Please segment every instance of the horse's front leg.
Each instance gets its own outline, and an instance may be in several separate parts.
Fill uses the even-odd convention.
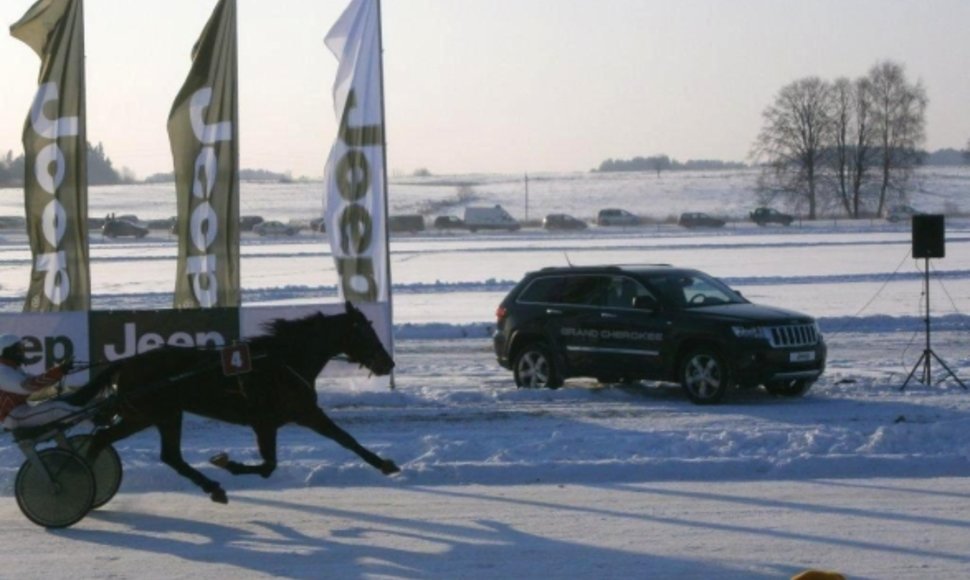
[[[372,466],[378,469],[385,475],[389,475],[399,472],[400,468],[391,460],[382,458],[361,445],[349,434],[332,421],[321,409],[315,406],[308,416],[299,418],[296,423],[314,430],[318,433],[332,439],[344,447],[355,452],[365,461]]]
[[[181,475],[189,479],[207,493],[214,502],[226,504],[228,500],[225,492],[218,482],[209,479],[185,462],[182,456],[181,449],[182,413],[178,412],[168,419],[155,423],[161,438],[161,460]]]
[[[252,426],[257,438],[257,444],[264,463],[257,465],[245,464],[230,460],[227,452],[220,453],[209,459],[212,464],[225,469],[234,475],[249,474],[257,474],[267,479],[277,467],[277,427],[266,425]]]

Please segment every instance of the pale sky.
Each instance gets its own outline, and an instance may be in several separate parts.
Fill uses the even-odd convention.
[[[606,159],[665,154],[682,161],[701,158],[744,161],[761,126],[761,113],[784,84],[813,74],[826,79],[863,76],[879,59],[902,62],[911,81],[921,80],[929,95],[926,148],[963,147],[970,136],[970,0],[383,0],[383,17],[388,171],[396,175],[427,167],[433,174],[587,171]],[[85,0],[88,134],[91,143],[101,142],[117,167],[129,167],[140,177],[173,170],[165,126],[169,109],[189,70],[191,50],[216,0]],[[322,39],[347,3],[343,0],[238,0],[239,29],[241,165],[320,177],[336,130],[331,92],[336,63]],[[0,153],[22,153],[21,132],[37,82],[40,61],[27,46],[5,33],[0,39]],[[26,12],[33,0],[1,0],[0,19],[8,28]]]

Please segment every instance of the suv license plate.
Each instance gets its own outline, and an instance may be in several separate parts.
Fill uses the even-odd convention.
[[[790,362],[810,362],[815,360],[815,351],[802,351],[798,352],[790,352]]]

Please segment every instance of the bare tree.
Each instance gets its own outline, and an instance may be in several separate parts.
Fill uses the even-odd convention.
[[[853,105],[855,98],[855,88],[850,80],[846,78],[838,78],[832,86],[832,132],[834,140],[830,160],[833,169],[835,185],[836,196],[850,217],[857,217],[858,211],[858,202],[852,197],[850,171],[853,139],[851,133],[854,124]]]
[[[872,86],[867,78],[852,81],[846,78],[839,78],[832,86],[832,108],[831,116],[833,125],[831,151],[828,157],[833,173],[835,196],[850,217],[857,218],[861,216],[869,183],[876,159],[873,153],[873,143],[876,137],[872,123]]]
[[[921,83],[911,84],[907,81],[902,65],[889,61],[876,64],[870,71],[867,78],[871,84],[874,126],[876,131],[879,163],[879,195],[877,213],[883,214],[889,194],[905,199],[907,185],[913,170],[919,161],[919,150],[925,139],[925,115],[928,99]]]
[[[816,219],[817,215],[819,187],[827,145],[831,142],[833,122],[831,117],[833,88],[818,77],[809,77],[794,82],[782,88],[772,104],[763,113],[764,124],[753,147],[752,158],[764,165],[758,188],[763,198],[768,199],[781,195],[788,198],[796,207],[808,204],[808,219]]]

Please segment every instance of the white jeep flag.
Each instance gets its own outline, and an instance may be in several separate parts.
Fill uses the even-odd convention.
[[[325,44],[340,61],[333,89],[335,113],[339,123],[339,129],[326,166],[325,222],[339,278],[340,299],[355,302],[389,302],[385,188],[384,127],[382,95],[379,12],[378,0],[353,0],[326,36]]]
[[[87,190],[83,8],[82,0],[38,0],[18,22],[11,26],[11,34],[31,47],[42,60],[38,88],[24,127],[23,138],[26,171],[24,189],[27,230],[33,261],[24,312],[45,312],[89,310],[90,294],[87,226]]]

